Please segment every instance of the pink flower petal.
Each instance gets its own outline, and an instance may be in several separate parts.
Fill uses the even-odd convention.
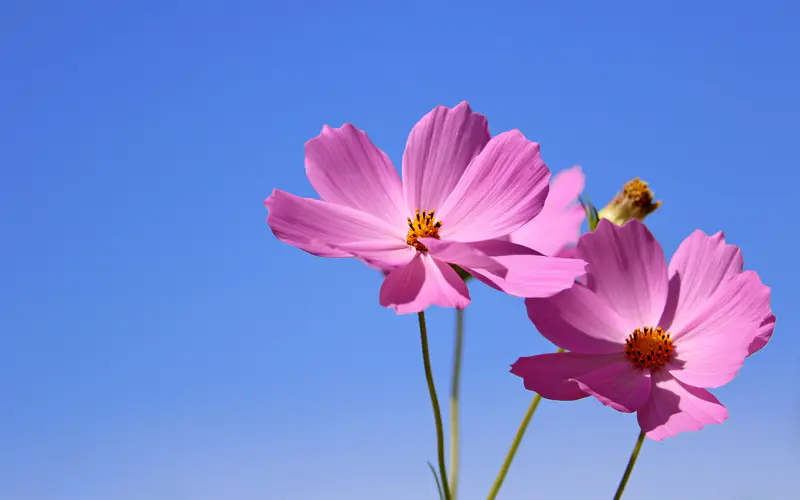
[[[711,393],[705,390],[681,383],[662,370],[653,375],[654,382],[649,400],[638,412],[638,423],[649,439],[660,441],[686,431],[697,431],[710,424],[720,424],[728,418],[728,411]]]
[[[274,190],[273,194],[263,202],[269,211],[267,222],[278,239],[313,254],[325,256],[339,257],[350,256],[392,260],[398,264],[410,261],[415,251],[405,243],[405,236],[378,218],[351,208],[319,200],[298,197],[279,190]],[[405,255],[398,263],[398,253]]]
[[[751,355],[761,349],[767,344],[771,337],[775,326],[776,318],[771,312],[762,322],[756,337],[750,345],[748,350],[750,355]]]
[[[743,262],[741,253],[737,246],[726,244],[722,231],[710,236],[697,229],[683,241],[671,259],[668,270],[670,282],[670,292],[664,315],[660,323],[662,327],[668,328],[673,324],[684,324],[693,317],[698,309],[703,307],[708,297],[710,297],[723,281],[732,276],[742,272]]]
[[[699,387],[718,387],[731,381],[743,364],[751,345],[760,335],[764,311],[769,309],[769,289],[762,285],[756,272],[745,271],[728,279],[718,287],[714,294],[705,301],[702,308],[694,310],[694,317],[686,324],[671,332],[675,348],[675,361],[669,365],[671,374],[686,384]]]
[[[459,241],[477,241],[503,237],[527,223],[541,211],[547,196],[550,171],[541,159],[538,144],[527,140],[519,131],[515,130],[494,136],[479,155],[475,157],[437,214],[443,224],[439,234],[444,239]]]
[[[431,238],[422,238],[418,240],[428,248],[429,254],[438,260],[443,262],[455,264],[462,267],[480,268],[503,277],[507,275],[507,268],[493,258],[488,256],[473,245],[469,243],[454,242]]]
[[[397,268],[405,266],[413,259],[417,252],[415,248],[407,247],[406,248],[389,251],[384,251],[358,256],[362,261],[369,266],[380,271],[385,275]]]
[[[580,165],[576,165],[570,168],[566,169],[559,172],[553,177],[545,207],[557,210],[562,210],[570,208],[578,204],[578,198],[582,192],[585,186],[585,176]]]
[[[590,395],[582,390],[574,379],[584,374],[594,372],[614,363],[619,359],[619,355],[595,356],[565,352],[539,355],[519,358],[512,366],[510,372],[522,378],[526,389],[536,392],[546,399],[566,401],[581,399]]]
[[[432,305],[462,309],[469,305],[470,299],[468,290],[464,282],[449,265],[421,252],[417,252],[414,258],[408,265],[393,270],[386,276],[380,291],[380,304],[385,307],[392,307],[399,314],[417,313]]]
[[[323,200],[356,209],[380,218],[388,224],[402,228],[406,227],[406,212],[400,179],[397,172],[388,157],[370,141],[366,133],[350,124],[346,124],[340,128],[324,127],[320,135],[306,143],[305,150],[306,173],[311,183]]]
[[[668,290],[667,269],[662,248],[643,223],[634,219],[620,227],[603,218],[594,232],[584,234],[579,240],[577,250],[579,256],[588,262],[588,286],[602,299],[606,300],[610,305],[628,325],[627,331],[644,326],[656,326],[663,312]]]
[[[394,243],[374,242],[363,242],[357,246],[349,247],[355,257],[360,259],[369,265],[381,269],[392,269],[406,265],[411,261],[417,252],[417,250],[407,245],[399,247]]]
[[[647,402],[651,392],[651,378],[649,370],[642,370],[636,367],[622,354],[616,354],[616,361],[606,365],[595,371],[572,377],[583,391],[592,395],[603,404],[621,412],[631,413],[636,411]]]
[[[580,167],[576,166],[558,173],[552,180],[548,195],[542,210],[535,218],[511,234],[511,241],[534,249],[546,255],[556,256],[558,252],[577,241],[580,233],[580,227],[585,217],[585,211],[576,201],[584,187],[585,177]]]
[[[470,162],[484,147],[489,141],[490,137],[487,119],[482,115],[473,112],[465,101],[450,109],[440,105],[424,116],[415,126],[410,133],[403,158],[403,187],[409,213],[414,214],[416,209],[423,211],[440,210],[447,197],[457,184]]]
[[[699,310],[705,308],[710,297],[730,278],[742,272],[743,264],[742,256],[738,246],[726,244],[722,231],[710,236],[698,230],[683,241],[670,262],[670,292],[661,325],[669,328],[674,332],[680,330],[698,314]],[[773,332],[775,320],[768,302],[756,309],[752,309],[752,320],[760,323],[759,331],[747,350],[751,355],[765,346]],[[769,294],[769,287],[762,285],[763,293]]]
[[[530,298],[525,301],[529,317],[541,334],[556,345],[572,352],[587,354],[609,354],[623,352],[625,348],[625,341],[630,333],[627,329],[627,323],[603,300],[599,298],[589,289],[580,283],[551,297],[534,299]]]
[[[553,255],[554,257],[567,258],[575,259],[578,258],[577,254],[577,250],[575,246],[566,246],[561,249]]]
[[[469,243],[508,269],[505,276],[494,273],[489,269],[463,266],[465,270],[484,283],[493,288],[518,297],[549,297],[572,286],[575,282],[575,278],[584,274],[585,264],[584,260],[547,257],[527,247],[500,240],[489,240]]]

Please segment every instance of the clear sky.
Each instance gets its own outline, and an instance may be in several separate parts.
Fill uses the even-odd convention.
[[[692,230],[725,231],[729,241],[742,246],[746,265],[772,287],[777,324],[772,343],[748,361],[737,379],[715,393],[730,410],[729,422],[660,442],[646,442],[625,498],[755,500],[800,498],[800,429],[797,228],[800,6],[790,1],[729,2],[435,2],[33,1],[0,4],[0,277],[0,498],[7,500],[411,500],[436,498],[426,460],[435,460],[433,420],[424,381],[415,316],[399,316],[377,305],[381,275],[354,261],[315,258],[273,238],[262,202],[275,187],[313,197],[303,166],[303,145],[326,125],[356,124],[399,165],[407,134],[421,116],[438,104],[453,106],[463,99],[488,117],[493,134],[516,127],[541,144],[543,159],[555,171],[580,163],[588,177],[586,194],[602,205],[631,177],[644,177],[665,205],[647,221],[669,255]],[[484,499],[531,396],[507,369],[518,357],[554,350],[528,323],[521,300],[473,284],[467,324],[463,385],[463,450],[461,500]],[[638,433],[635,420],[588,399],[577,403],[542,402],[500,498],[610,499]],[[432,357],[440,394],[446,397],[454,312],[434,308],[429,314]]]

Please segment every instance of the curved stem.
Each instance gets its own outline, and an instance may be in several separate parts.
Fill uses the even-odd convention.
[[[541,399],[540,395],[536,394],[522,421],[509,451],[499,473],[486,500],[494,500],[497,496],[509,469],[518,448],[524,435],[528,425]]]
[[[442,488],[445,500],[451,500],[449,485],[444,454],[444,438],[442,418],[434,383],[428,347],[427,331],[424,312],[418,313],[420,331],[421,343],[426,379],[433,409],[435,419],[437,443],[437,453],[439,468],[439,472],[442,483]]]
[[[618,500],[621,498],[627,483],[632,472],[642,446],[645,436],[644,431],[640,431],[636,444],[629,460],[625,471],[614,497],[614,500]]]
[[[459,428],[459,395],[461,363],[463,348],[464,316],[464,309],[456,309],[456,328],[450,398],[450,481],[452,498],[457,499],[457,486],[459,462],[459,441],[460,437]]]
[[[499,473],[486,500],[494,500],[497,496],[510,467],[515,455],[529,424],[532,417],[536,410],[541,399],[540,395],[536,394],[521,423]],[[564,352],[564,349],[559,348],[557,352]]]

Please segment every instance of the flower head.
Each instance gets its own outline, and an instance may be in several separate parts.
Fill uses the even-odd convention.
[[[653,212],[660,207],[662,201],[654,201],[654,193],[649,189],[648,184],[637,177],[624,185],[622,191],[615,196],[598,214],[599,218],[609,220],[615,224],[621,225],[632,219],[644,220],[646,216]]]
[[[709,236],[698,230],[684,240],[667,266],[661,247],[643,223],[633,220],[620,227],[602,219],[595,232],[583,235],[577,244],[577,255],[588,262],[586,280],[550,298],[526,299],[529,317],[543,336],[569,352],[519,358],[510,371],[524,379],[525,387],[548,399],[575,400],[590,396],[621,412],[637,412],[640,426],[650,439],[660,440],[687,430],[698,430],[711,423],[720,423],[727,418],[727,411],[707,389],[722,386],[734,378],[747,356],[764,347],[773,333],[775,318],[770,309],[770,291],[753,271],[743,271],[742,255],[736,246],[726,244],[722,233]]]
[[[452,109],[440,106],[428,113],[411,131],[403,157],[402,180],[386,155],[373,145],[365,133],[349,124],[339,128],[324,127],[320,135],[306,143],[306,174],[322,200],[300,198],[277,189],[264,202],[269,211],[267,222],[276,236],[283,241],[320,257],[355,257],[386,273],[380,293],[380,303],[401,313],[419,312],[430,305],[463,308],[471,301],[465,284],[450,264],[457,265],[485,283],[512,294],[527,297],[549,296],[573,285],[575,277],[582,275],[586,263],[580,260],[548,257],[535,250],[509,241],[509,234],[535,218],[546,202],[550,173],[539,154],[539,145],[526,139],[519,131],[509,131],[490,138],[487,121],[464,102]]]

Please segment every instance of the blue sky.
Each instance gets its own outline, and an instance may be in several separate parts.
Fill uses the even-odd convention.
[[[647,221],[669,255],[694,228],[724,232],[772,289],[777,325],[773,342],[750,360],[735,381],[715,392],[731,412],[728,423],[645,446],[625,498],[767,500],[800,496],[797,300],[797,143],[800,108],[798,6],[790,2],[587,2],[291,2],[8,2],[0,5],[0,230],[0,341],[0,498],[11,500],[420,499],[436,497],[425,461],[435,459],[433,423],[424,381],[415,316],[399,316],[377,305],[381,276],[357,262],[316,258],[275,240],[266,225],[262,201],[275,187],[313,197],[303,169],[303,144],[327,124],[355,123],[399,165],[407,133],[430,108],[466,101],[488,118],[493,133],[516,128],[541,144],[544,161],[555,171],[580,163],[588,177],[586,194],[603,203],[634,175],[645,178],[665,205]],[[462,500],[484,498],[531,396],[507,368],[520,356],[553,350],[530,326],[520,300],[473,285],[464,358]],[[575,403],[542,402],[500,498],[611,498],[638,432],[635,419],[586,400]],[[441,395],[447,392],[454,312],[435,308],[429,313],[432,359]]]

